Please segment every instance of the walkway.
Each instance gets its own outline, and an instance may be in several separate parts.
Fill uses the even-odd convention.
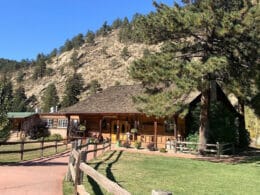
[[[3,195],[49,195],[62,195],[62,182],[64,177],[67,170],[67,167],[69,152],[64,153],[47,158],[30,161],[17,164],[10,166],[0,166],[0,194]]]

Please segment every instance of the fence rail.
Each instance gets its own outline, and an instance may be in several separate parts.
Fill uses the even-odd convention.
[[[93,153],[94,159],[97,155],[97,151],[102,151],[102,154],[107,148],[111,149],[111,142],[107,142],[99,144],[92,143],[88,143],[84,145],[78,144],[77,141],[73,144],[73,149],[72,149],[70,157],[69,156],[68,170],[66,178],[67,181],[72,181],[74,185],[74,194],[84,194],[84,195],[88,194],[82,184],[83,180],[83,175],[85,174],[92,178],[93,179],[100,185],[110,193],[117,194],[126,195],[130,195],[130,193],[126,191],[126,190],[122,188],[116,183],[110,180],[106,177],[98,172],[86,163],[87,161],[87,156],[89,153]],[[90,149],[91,145],[94,149]],[[98,146],[103,146],[99,148],[98,147]]]
[[[174,150],[175,152],[179,151],[184,152],[198,152],[198,149],[201,144],[196,142],[178,141],[167,141],[165,147],[169,150]],[[230,152],[233,154],[235,153],[235,148],[233,143],[221,143],[217,142],[216,144],[205,144],[206,147],[205,152],[211,153],[215,153],[218,157],[223,154],[229,151]]]
[[[20,154],[20,159],[22,162],[24,155],[25,152],[30,152],[40,150],[40,156],[43,157],[44,150],[50,148],[54,148],[55,150],[55,154],[59,153],[58,152],[58,147],[65,146],[66,146],[66,150],[68,147],[68,139],[56,140],[50,140],[46,141],[43,139],[39,141],[26,141],[8,142],[0,141],[0,146],[15,145],[20,145],[19,150],[1,150],[1,146],[0,149],[0,154],[12,154],[16,153]],[[28,144],[36,144],[39,143],[40,145],[39,147],[35,148],[35,147],[33,148],[25,149],[25,145]],[[46,145],[44,146],[45,143],[55,143],[51,145]]]

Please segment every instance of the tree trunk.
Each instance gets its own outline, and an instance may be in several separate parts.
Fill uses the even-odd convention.
[[[200,154],[204,154],[205,152],[207,140],[207,136],[209,128],[209,108],[209,100],[208,87],[206,87],[202,90],[201,97],[201,107],[200,120],[199,137],[199,141],[200,145],[199,146],[199,150]]]

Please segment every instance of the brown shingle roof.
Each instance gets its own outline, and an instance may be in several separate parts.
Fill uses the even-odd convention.
[[[134,105],[132,98],[133,96],[137,95],[142,92],[142,89],[140,85],[130,85],[126,86],[115,86],[108,88],[104,90],[100,93],[94,94],[88,97],[87,99],[80,102],[72,106],[63,109],[59,112],[72,113],[139,113],[139,112]]]

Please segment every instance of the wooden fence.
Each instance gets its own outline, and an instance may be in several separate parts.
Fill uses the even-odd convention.
[[[22,162],[24,155],[25,152],[30,152],[39,150],[40,152],[40,156],[43,157],[44,151],[45,149],[50,148],[54,148],[56,155],[58,152],[58,147],[65,146],[66,146],[66,151],[68,147],[68,141],[67,139],[59,140],[46,141],[43,139],[40,141],[25,141],[9,142],[0,142],[0,146],[3,145],[20,145],[19,150],[1,150],[1,146],[0,149],[0,154],[11,154],[15,153],[20,154],[20,158]],[[37,148],[31,148],[25,149],[25,145],[28,144],[36,144],[39,143],[39,147]],[[46,145],[44,144],[49,143]]]
[[[166,144],[165,148],[168,150],[174,150],[176,153],[177,151],[184,152],[198,152],[198,148],[200,144],[200,143],[195,142],[177,141],[167,141]],[[219,157],[223,154],[227,152],[229,152],[233,154],[235,153],[235,148],[233,143],[221,143],[217,142],[216,144],[206,144],[206,148],[205,152],[215,154]]]
[[[106,177],[98,172],[94,169],[88,165],[86,164],[87,160],[87,155],[90,153],[94,153],[94,159],[97,155],[97,151],[101,151],[101,153],[105,152],[107,149],[111,150],[111,142],[107,142],[99,144],[90,144],[90,143],[83,145],[82,146],[78,141],[74,142],[70,157],[69,156],[68,171],[66,177],[67,182],[68,181],[72,181],[74,185],[74,194],[86,195],[88,194],[82,184],[83,180],[83,175],[85,174],[87,175],[96,181],[96,182],[110,193],[115,194],[126,195],[130,195],[130,193],[126,191],[126,190],[122,188],[116,183],[110,180]]]

